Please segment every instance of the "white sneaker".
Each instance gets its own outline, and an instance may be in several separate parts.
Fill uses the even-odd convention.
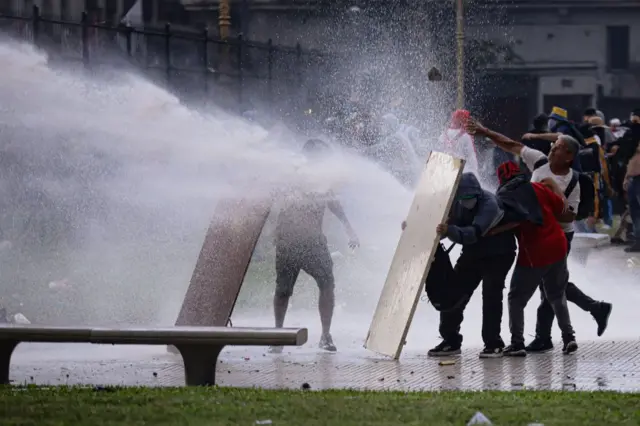
[[[337,349],[333,342],[332,337],[330,334],[326,334],[321,337],[319,344],[319,348],[330,352],[335,352],[338,350]]]

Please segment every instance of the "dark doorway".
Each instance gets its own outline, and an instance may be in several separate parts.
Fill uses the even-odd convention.
[[[630,58],[630,33],[629,26],[612,26],[607,28],[607,65],[609,70],[626,70],[629,68]]]

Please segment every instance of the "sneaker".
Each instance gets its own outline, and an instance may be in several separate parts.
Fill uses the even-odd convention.
[[[573,340],[567,342],[565,342],[562,351],[565,354],[570,354],[575,352],[578,350],[578,346],[576,342]]]
[[[503,347],[497,347],[493,348],[489,347],[485,347],[483,351],[479,353],[479,358],[499,358],[503,357]]]
[[[541,339],[536,337],[530,344],[525,347],[526,353],[545,353],[551,351],[554,347],[552,341],[549,339]]]
[[[321,338],[319,344],[319,348],[330,352],[335,352],[338,350],[337,349],[333,342],[332,337],[330,334],[324,334]]]
[[[428,351],[428,356],[437,357],[442,357],[456,355],[462,354],[461,353],[460,345],[450,345],[447,341],[442,341],[439,345]]]
[[[525,357],[527,354],[524,345],[511,345],[506,348],[505,348],[503,352],[504,356],[511,357]]]
[[[608,321],[612,310],[612,304],[604,302],[601,302],[598,309],[592,315],[595,320],[597,324],[597,333],[598,337],[602,336],[606,329],[608,325]]]
[[[623,239],[619,237],[613,237],[610,239],[610,243],[613,245],[628,245],[628,242]]]
[[[281,354],[283,351],[283,346],[270,346],[268,350],[269,353],[274,354]]]

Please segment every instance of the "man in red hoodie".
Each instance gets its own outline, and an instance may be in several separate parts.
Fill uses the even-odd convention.
[[[539,204],[542,215],[542,226],[528,221],[520,223],[517,235],[519,246],[518,258],[512,277],[508,297],[511,339],[511,345],[504,350],[504,356],[526,356],[524,341],[524,309],[541,282],[544,293],[555,313],[561,330],[564,344],[563,352],[567,354],[577,350],[574,334],[570,319],[565,292],[569,276],[566,261],[568,246],[564,233],[556,218],[567,209],[567,202],[555,181],[549,178],[531,184]],[[501,186],[521,173],[516,163],[508,162],[501,165],[497,171]]]

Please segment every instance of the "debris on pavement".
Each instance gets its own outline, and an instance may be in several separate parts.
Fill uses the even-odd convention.
[[[440,361],[439,364],[441,366],[448,366],[455,365],[456,363],[456,361],[452,360],[446,360],[444,361]]]
[[[269,419],[265,419],[267,420],[256,420],[255,424],[258,425],[268,425],[272,424],[272,421]]]
[[[21,313],[16,313],[13,317],[13,321],[15,324],[24,325],[29,325],[32,323]]]
[[[64,279],[52,281],[47,286],[51,289],[67,289],[71,288],[71,286],[68,279]]]
[[[491,425],[492,423],[484,414],[480,412],[476,412],[474,416],[471,418],[467,424],[467,426],[471,425],[482,424],[486,424]]]

